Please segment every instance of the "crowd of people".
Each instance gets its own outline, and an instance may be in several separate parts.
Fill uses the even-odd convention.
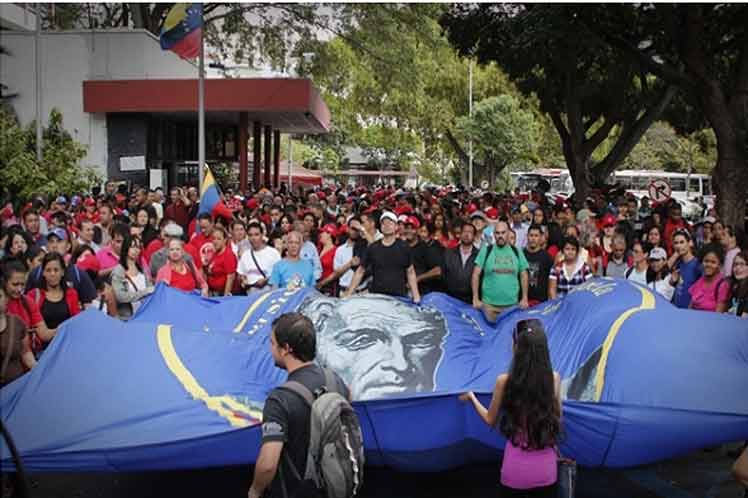
[[[173,187],[165,199],[161,191],[107,183],[102,192],[8,202],[0,211],[0,350],[2,357],[1,386],[32,369],[64,321],[91,307],[123,320],[130,318],[159,281],[179,290],[213,296],[251,294],[278,288],[314,287],[325,295],[344,298],[365,292],[410,298],[416,304],[429,292],[443,292],[480,310],[490,323],[511,306],[524,308],[565,296],[594,276],[615,277],[642,284],[678,307],[748,317],[748,249],[744,227],[724,225],[711,210],[693,226],[683,218],[680,205],[675,200],[657,206],[625,194],[595,193],[579,209],[542,191],[497,194],[450,187],[410,190],[387,187],[334,187],[272,191],[264,188],[246,196],[227,191],[221,201],[222,210],[201,210],[198,189]],[[490,406],[486,409],[472,392],[462,396],[490,426],[498,423],[500,406],[505,406],[500,426],[517,458],[505,460],[501,483],[509,488],[533,485],[551,497],[555,480],[555,453],[549,449],[561,429],[557,376],[551,368],[542,324],[529,320],[515,330],[513,371],[524,368],[530,350],[540,355],[531,361],[544,367],[534,370],[536,388],[517,384],[510,373],[499,378]],[[543,451],[533,456],[544,472],[527,474],[519,468],[527,443]],[[291,332],[274,336],[273,357],[295,351]],[[533,410],[528,432],[519,431],[520,419],[527,421],[527,393],[544,400],[543,411]],[[291,371],[309,363],[309,358],[290,356],[284,365]]]
[[[265,188],[245,196],[226,192],[220,216],[200,210],[198,189],[173,187],[165,199],[160,189],[150,190],[107,183],[103,191],[50,199],[38,195],[25,202],[8,202],[1,211],[0,258],[2,262],[2,313],[17,317],[26,332],[16,348],[2,344],[3,355],[14,354],[16,372],[30,369],[52,339],[61,323],[90,306],[121,319],[129,319],[159,281],[184,291],[198,291],[207,297],[257,293],[273,288],[315,287],[322,293],[343,298],[365,292],[407,297],[418,303],[427,292],[444,292],[481,310],[491,323],[509,306],[529,307],[550,299],[561,298],[595,275],[622,278],[645,285],[678,307],[748,316],[748,249],[744,227],[724,225],[711,209],[694,226],[685,220],[677,201],[656,205],[624,193],[614,196],[599,193],[587,199],[580,210],[543,192],[497,194],[449,187],[413,191],[388,187],[335,187],[272,191]]]

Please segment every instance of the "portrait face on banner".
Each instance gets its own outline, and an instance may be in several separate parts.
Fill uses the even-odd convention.
[[[339,374],[350,388],[353,400],[379,399],[402,394],[434,391],[436,374],[443,355],[443,344],[448,332],[446,322],[441,312],[435,309],[415,306],[389,296],[377,295],[356,296],[346,299],[330,298],[316,294],[305,299],[299,310],[314,322],[317,333],[317,360],[321,365],[331,368]]]

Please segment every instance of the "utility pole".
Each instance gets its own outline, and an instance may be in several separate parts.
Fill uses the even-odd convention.
[[[35,11],[36,19],[35,46],[35,70],[36,114],[36,158],[39,163],[42,159],[42,83],[41,44],[41,4],[37,4]]]
[[[472,117],[473,103],[473,63],[472,58],[469,62],[469,117],[473,118]],[[469,188],[473,188],[473,144],[471,139],[468,144],[469,152],[469,171],[468,184]]]

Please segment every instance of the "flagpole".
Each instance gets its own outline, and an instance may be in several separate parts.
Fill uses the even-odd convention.
[[[199,74],[198,81],[198,157],[199,181],[199,189],[201,192],[204,177],[205,159],[205,126],[204,103],[204,26],[201,33],[200,41],[198,70]]]

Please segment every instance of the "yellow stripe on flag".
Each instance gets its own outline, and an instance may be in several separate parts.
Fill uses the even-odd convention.
[[[184,21],[187,17],[186,11],[190,4],[186,3],[176,3],[170,10],[164,22],[163,27],[163,31],[167,32],[177,26],[180,22]]]

